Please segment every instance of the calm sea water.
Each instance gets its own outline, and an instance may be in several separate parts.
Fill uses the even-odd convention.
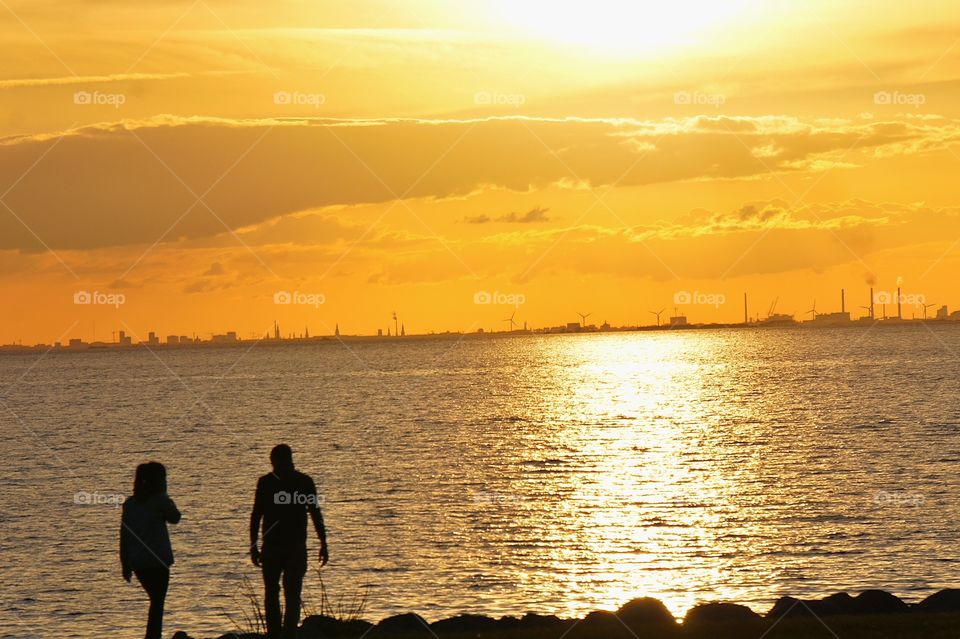
[[[128,493],[136,463],[153,458],[168,465],[170,491],[185,517],[171,532],[177,560],[168,601],[166,635],[180,628],[205,637],[236,629],[230,618],[247,608],[242,581],[259,579],[246,554],[248,518],[255,481],[268,470],[267,451],[280,440],[293,444],[299,468],[313,475],[325,499],[332,559],[322,576],[334,604],[366,590],[369,620],[413,609],[431,620],[458,613],[519,614],[529,610],[575,616],[644,595],[662,598],[677,616],[697,602],[720,599],[743,602],[762,612],[781,594],[816,596],[879,586],[912,601],[960,581],[956,551],[960,522],[960,329],[916,327],[872,329],[715,331],[358,343],[199,350],[0,356],[0,453],[3,475],[0,497],[0,637],[140,637],[147,604],[140,590],[121,581],[117,555],[118,512],[112,495]],[[319,607],[319,577],[311,571],[304,596],[309,609]]]

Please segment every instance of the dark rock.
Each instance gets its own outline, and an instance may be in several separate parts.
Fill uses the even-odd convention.
[[[821,600],[807,603],[812,604],[814,610],[819,616],[831,615],[854,614],[855,602],[856,600],[846,592],[831,595]]]
[[[525,629],[538,628],[544,628],[555,627],[565,625],[571,623],[561,619],[555,615],[543,615],[532,613],[526,613],[522,618],[518,620],[517,627]]]
[[[790,597],[781,597],[767,614],[767,618],[811,616],[856,615],[896,614],[910,612],[910,607],[894,595],[878,590],[869,590],[861,593],[855,598],[845,593],[839,593],[820,600],[803,601]]]
[[[854,599],[852,609],[853,614],[869,615],[880,614],[901,614],[910,612],[909,606],[904,602],[892,594],[879,590],[868,590],[861,593]]]
[[[596,627],[606,627],[614,625],[621,625],[621,621],[619,621],[614,613],[607,611],[594,611],[587,614],[585,618],[582,621],[580,625]]]
[[[341,621],[329,616],[314,615],[306,618],[301,625],[301,636],[309,638],[333,636],[344,637],[355,637],[360,636],[369,631],[373,624],[364,620]]]
[[[931,595],[915,606],[916,610],[927,613],[960,612],[960,590],[956,589],[943,590]]]
[[[265,635],[257,633],[242,633],[232,632],[220,636],[218,639],[265,639]]]
[[[839,593],[821,600],[802,600],[791,597],[782,597],[776,601],[773,607],[767,614],[766,618],[797,617],[820,617],[841,614],[851,614],[854,599],[845,593]]]
[[[438,634],[452,634],[469,633],[474,634],[486,632],[492,632],[498,629],[499,625],[498,621],[486,616],[478,615],[464,614],[458,616],[438,621],[430,625],[431,629]]]
[[[171,639],[192,639],[186,632],[182,631],[178,631],[172,635]]]
[[[630,627],[646,625],[675,624],[676,620],[673,615],[662,602],[655,598],[645,597],[631,600],[622,606],[616,613],[617,617]]]
[[[512,630],[520,627],[521,620],[515,617],[511,616],[505,616],[497,620],[498,629],[503,630]]]
[[[715,602],[697,605],[688,612],[684,620],[684,625],[711,624],[733,622],[755,622],[762,619],[758,614],[746,606],[730,603]]]
[[[376,625],[375,630],[378,634],[411,635],[429,635],[430,631],[429,624],[420,616],[414,613],[406,613],[389,617],[382,620]]]
[[[766,615],[767,618],[775,618],[801,616],[809,616],[812,614],[808,607],[801,600],[791,597],[785,596],[778,599],[772,608]]]
[[[636,635],[615,613],[607,611],[592,611],[578,622],[572,622],[567,639],[594,639],[599,636],[605,639],[636,639]]]

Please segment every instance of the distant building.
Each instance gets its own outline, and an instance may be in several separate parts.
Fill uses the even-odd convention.
[[[189,344],[193,342],[193,341],[190,337],[186,336],[180,336],[179,339],[179,343],[182,344]]]
[[[818,314],[808,323],[819,326],[831,326],[849,324],[851,321],[850,313],[843,311],[844,312],[820,313]]]
[[[579,332],[582,327],[580,322],[568,322],[566,325],[566,330],[570,332]]]
[[[119,331],[118,345],[123,346],[132,346],[132,338],[126,335],[125,331]]]
[[[179,337],[176,335],[168,335],[166,338],[166,344],[171,346],[180,344],[179,343]]]
[[[947,306],[943,304],[938,310],[936,315],[936,319],[941,320],[947,320],[949,317],[949,311]]]
[[[81,339],[78,338],[74,338],[69,340],[69,347],[73,348],[77,348],[83,346],[83,343]]]
[[[377,329],[377,335],[378,337],[382,337],[383,335],[383,330],[381,329]]]
[[[683,315],[673,316],[669,318],[669,325],[672,327],[680,326],[684,326],[688,325],[687,317]]]
[[[793,315],[778,313],[773,313],[766,318],[758,321],[756,325],[765,326],[787,326],[794,325],[797,323]]]
[[[153,333],[152,331],[148,333],[148,342],[146,342],[150,345],[159,345],[160,342],[154,331]]]

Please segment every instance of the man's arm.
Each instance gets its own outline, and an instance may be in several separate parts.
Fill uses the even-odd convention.
[[[321,543],[320,556],[321,566],[326,565],[329,559],[328,547],[325,527],[322,513],[319,507],[319,497],[315,485],[311,478],[309,486],[310,494],[314,499],[308,501],[307,509],[310,514],[317,536]]]
[[[260,524],[263,517],[262,486],[262,478],[258,483],[255,496],[255,500],[250,520],[250,552],[252,563],[258,567],[260,564],[260,554],[257,546],[259,533]]]

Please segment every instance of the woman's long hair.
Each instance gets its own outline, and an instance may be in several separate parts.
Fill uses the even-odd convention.
[[[166,469],[160,462],[150,462],[141,464],[137,467],[135,476],[133,496],[139,502],[145,501],[156,494],[165,493],[167,489],[166,482]]]

